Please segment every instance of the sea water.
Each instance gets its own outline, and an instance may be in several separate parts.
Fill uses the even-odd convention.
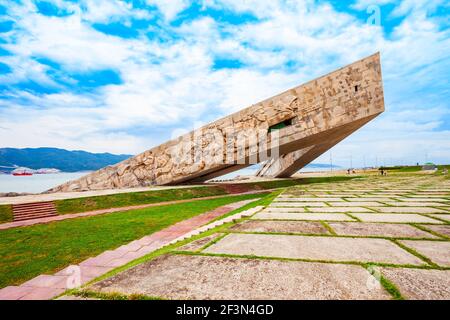
[[[12,192],[27,193],[39,193],[47,190],[51,188],[59,185],[68,181],[76,179],[80,177],[89,173],[90,172],[75,172],[71,173],[66,173],[44,174],[35,174],[31,176],[16,176],[4,174],[0,174],[0,193]]]
[[[0,174],[0,193],[15,192],[22,193],[39,193],[66,182],[72,180],[76,179],[89,173],[90,172],[83,172],[64,173],[48,174],[35,174],[31,176],[17,176],[2,174]],[[254,175],[258,171],[258,166],[250,166],[252,167],[242,169],[238,171],[227,174],[221,177],[217,177],[216,179],[224,179],[222,180],[232,179],[238,176]],[[302,172],[307,172],[322,171],[327,170],[322,168],[310,168],[306,167],[299,171]]]

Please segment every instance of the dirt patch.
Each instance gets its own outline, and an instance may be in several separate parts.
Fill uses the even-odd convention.
[[[429,233],[418,229],[412,226],[405,224],[398,224],[376,223],[350,223],[330,222],[329,224],[334,231],[339,235],[362,236],[372,236],[391,237],[418,238],[437,238]]]
[[[329,234],[329,231],[319,222],[288,221],[246,221],[233,226],[229,229],[234,231],[257,232],[262,232],[287,233],[293,233],[316,234]]]
[[[402,223],[435,223],[437,224],[442,222],[428,217],[417,214],[409,214],[405,213],[399,214],[396,213],[390,214],[375,213],[365,214],[361,213],[361,214],[356,213],[351,215],[365,222],[379,222]]]
[[[450,225],[423,225],[425,228],[433,231],[441,235],[443,235],[449,237],[450,237]]]
[[[400,242],[408,247],[412,248],[433,261],[435,263],[441,266],[450,267],[450,242],[446,241],[425,241],[407,240],[403,240]]]
[[[356,221],[349,216],[345,214],[335,213],[295,213],[287,212],[279,213],[267,212],[263,210],[252,217],[252,219],[258,219],[265,220],[263,219],[272,220],[304,220],[327,221]]]
[[[389,299],[390,297],[381,286],[374,284],[374,278],[362,267],[351,265],[347,265],[312,263],[251,259],[236,259],[220,257],[173,255],[165,255],[137,266],[108,279],[93,285],[89,289],[104,292],[118,292],[124,294],[140,294],[175,299],[271,299],[275,300],[288,299]]]
[[[422,265],[424,262],[394,244],[390,240],[380,239],[358,238],[343,238],[315,236],[278,235],[258,234],[230,234],[203,251],[208,253],[240,255],[254,255],[264,257],[271,257],[305,259],[333,261],[346,261],[375,262],[399,264],[409,264]]]
[[[431,300],[450,300],[450,270],[426,270],[414,269],[392,268],[382,268],[382,274],[391,281],[395,283],[403,296],[408,299]]]
[[[209,243],[210,242],[222,235],[224,234],[220,233],[217,233],[206,237],[196,240],[185,245],[179,248],[178,249],[178,250],[185,251],[189,251],[193,252],[199,250]]]

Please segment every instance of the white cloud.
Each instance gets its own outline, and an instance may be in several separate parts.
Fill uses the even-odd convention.
[[[394,16],[403,16],[411,13],[420,14],[424,14],[434,12],[438,6],[443,5],[449,6],[445,0],[430,0],[426,1],[416,0],[409,0],[405,1],[401,1],[397,7],[394,10],[392,14]]]
[[[140,9],[134,9],[132,3],[128,3],[124,1],[116,0],[83,0],[80,5],[86,9],[80,12],[83,19],[88,21],[100,23],[106,23],[114,21],[120,21],[127,20],[131,18],[136,19],[148,19],[152,17],[148,11]]]
[[[5,48],[9,50],[18,56],[27,57],[45,57],[64,65],[64,67],[70,70],[84,70],[110,68],[114,68],[130,59],[133,55],[134,47],[139,47],[140,45],[138,41],[127,40],[107,35],[93,29],[81,21],[79,16],[72,16],[65,18],[53,17],[49,17],[36,14],[26,15],[19,21],[21,28],[14,36],[20,37],[16,43],[5,45]]]
[[[1,62],[13,67],[10,73],[0,74],[0,82],[3,84],[9,84],[21,82],[34,81],[40,83],[45,86],[53,88],[59,87],[59,84],[57,83],[46,74],[47,67],[33,60],[28,59],[28,57],[20,56],[12,56],[8,55],[6,56],[0,56],[0,62]]]
[[[189,6],[191,1],[187,0],[169,0],[171,1],[163,0],[149,0],[145,1],[150,5],[154,5],[157,6],[160,11],[163,15],[166,20],[169,21],[173,20],[177,15],[179,13],[185,9]]]
[[[234,11],[240,13],[250,12],[251,13],[258,17],[265,17],[279,8],[279,4],[275,1],[248,0],[202,0],[203,8],[210,7],[217,9],[225,9]],[[292,0],[287,2],[293,2]],[[299,0],[297,3],[301,3]],[[310,0],[307,1],[310,2]]]
[[[373,5],[382,6],[388,4],[394,3],[398,3],[399,0],[358,0],[351,6],[355,9],[360,10],[368,10],[366,9]]]
[[[136,153],[165,140],[171,135],[150,134],[160,128],[188,127],[196,121],[211,121],[377,51],[381,51],[386,95],[386,114],[347,139],[335,149],[337,159],[345,160],[349,152],[370,155],[372,150],[381,156],[391,154],[390,145],[404,157],[413,160],[428,141],[429,148],[447,147],[448,131],[438,130],[443,118],[448,117],[449,105],[438,97],[423,97],[415,92],[446,81],[450,48],[449,32],[440,28],[437,20],[425,16],[439,1],[424,7],[417,2],[399,6],[398,12],[408,15],[387,39],[380,27],[370,26],[346,13],[336,12],[331,5],[309,1],[252,1],[222,0],[202,1],[203,6],[231,10],[239,14],[247,12],[259,17],[259,21],[233,25],[207,17],[199,17],[174,28],[168,23],[189,5],[189,1],[147,1],[158,7],[166,20],[158,22],[164,33],[177,36],[164,42],[142,36],[126,39],[101,33],[90,25],[94,22],[129,21],[135,13],[145,18],[150,14],[121,1],[100,2],[85,0],[83,9],[73,4],[70,10],[75,13],[68,17],[47,17],[36,13],[33,5],[14,6],[11,12],[19,28],[6,36],[12,42],[5,46],[15,56],[3,58],[13,69],[12,74],[1,76],[0,81],[10,84],[28,79],[49,87],[58,88],[58,83],[48,75],[48,68],[32,59],[40,56],[62,64],[61,73],[111,69],[120,74],[123,84],[105,86],[86,93],[68,89],[57,94],[35,95],[28,92],[11,91],[6,99],[0,100],[1,122],[0,137],[4,146],[55,146],[96,151],[131,152]],[[240,69],[213,69],[215,59],[234,59],[244,63]],[[134,128],[149,128],[145,134],[134,132]],[[360,0],[354,5],[362,7],[370,1]],[[291,61],[295,67],[285,67]],[[448,156],[442,151],[441,158]]]

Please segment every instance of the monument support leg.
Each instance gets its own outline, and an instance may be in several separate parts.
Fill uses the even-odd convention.
[[[259,177],[286,178],[291,176],[308,164],[330,149],[350,135],[353,131],[343,133],[335,139],[309,147],[286,154],[282,155],[278,159],[273,158],[264,163],[255,175]]]

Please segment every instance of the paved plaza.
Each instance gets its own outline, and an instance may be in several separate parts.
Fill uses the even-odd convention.
[[[87,290],[104,293],[141,294],[146,296],[173,299],[390,299],[398,298],[411,299],[450,299],[450,180],[434,175],[371,177],[344,182],[291,187],[274,199],[272,203],[252,216],[235,222],[213,234],[178,248],[173,252],[143,263],[90,286]]]

